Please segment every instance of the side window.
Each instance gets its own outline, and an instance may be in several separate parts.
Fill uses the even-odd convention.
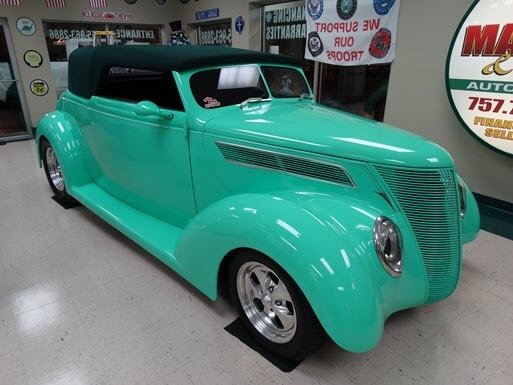
[[[160,107],[178,111],[184,111],[184,107],[171,71],[158,71],[124,67],[114,66],[106,68],[103,78],[96,95],[103,97],[137,103],[144,100],[152,101]]]

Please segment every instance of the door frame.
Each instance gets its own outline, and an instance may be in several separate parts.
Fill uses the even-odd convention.
[[[3,28],[4,33],[9,56],[11,62],[14,79],[17,85],[18,95],[25,123],[26,134],[4,137],[0,137],[3,142],[7,142],[33,138],[32,127],[25,94],[18,69],[18,63],[17,63],[7,19],[0,17],[0,28]]]

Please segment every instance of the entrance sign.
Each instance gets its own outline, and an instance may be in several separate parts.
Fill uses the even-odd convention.
[[[395,55],[396,37],[400,0],[306,0],[307,15],[306,20],[307,29],[305,58],[331,64],[349,66],[385,63],[393,62]]]
[[[446,86],[450,102],[455,113],[464,127],[480,142],[502,154],[513,156],[513,13],[513,2],[482,0],[474,2],[460,23],[453,38],[446,64]]]

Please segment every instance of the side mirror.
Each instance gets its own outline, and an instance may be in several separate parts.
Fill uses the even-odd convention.
[[[150,101],[142,101],[136,104],[135,111],[134,111],[136,115],[141,116],[156,116],[160,117],[164,119],[172,119],[174,114],[164,112],[154,103]]]

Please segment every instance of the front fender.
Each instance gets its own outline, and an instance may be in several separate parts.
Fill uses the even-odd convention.
[[[239,248],[252,248],[265,254],[285,269],[302,290],[327,333],[338,345],[347,350],[357,352],[367,351],[376,345],[381,337],[385,318],[395,310],[423,302],[425,295],[424,270],[417,266],[416,273],[406,273],[399,279],[389,276],[378,262],[372,240],[372,229],[376,217],[385,214],[394,215],[376,206],[372,207],[362,201],[324,194],[284,192],[275,194],[247,194],[228,197],[208,207],[190,222],[177,246],[176,255],[191,282],[213,299],[217,297],[217,273],[223,257],[233,250]],[[404,292],[399,285],[400,281],[416,284]],[[383,296],[400,291],[397,302]]]
[[[43,136],[49,141],[57,155],[66,184],[67,192],[72,195],[73,187],[79,186],[92,182],[83,160],[82,153],[82,143],[79,127],[72,115],[62,111],[54,111],[45,115],[39,122],[37,126],[35,140],[38,159],[39,164],[41,159],[40,148],[40,141]]]

